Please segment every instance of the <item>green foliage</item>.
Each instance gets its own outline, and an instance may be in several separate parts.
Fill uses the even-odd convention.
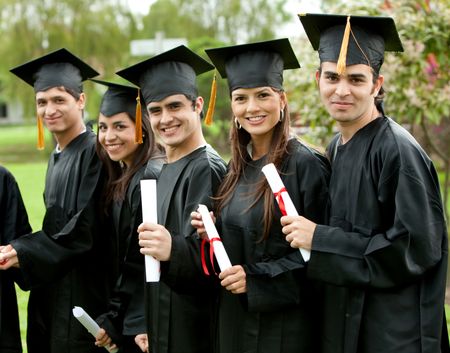
[[[19,101],[24,107],[24,115],[31,120],[35,114],[34,94],[31,88],[13,75],[9,73],[9,69],[51,51],[64,47],[70,50],[94,67],[102,76],[111,77],[115,71],[122,66],[128,56],[128,45],[130,38],[130,33],[134,32],[135,23],[132,15],[122,4],[121,0],[67,0],[63,1],[55,0],[0,0],[0,17],[1,21],[0,32],[2,43],[0,50],[1,60],[0,64],[1,100],[16,100],[19,96]],[[98,100],[87,100],[87,111],[93,115],[97,114]],[[93,86],[88,84],[85,89],[89,98]]]
[[[153,35],[159,31],[164,31],[167,37],[178,37],[182,36],[189,39],[206,35],[212,38],[219,38],[226,42],[231,43],[243,42],[260,40],[274,37],[277,23],[283,23],[288,18],[283,8],[285,1],[281,0],[256,0],[245,2],[238,0],[223,1],[219,0],[158,0],[152,5],[151,10],[144,20],[145,32]]]
[[[406,52],[399,54],[387,53],[382,71],[385,77],[384,87],[387,91],[385,102],[387,113],[392,115],[398,122],[413,126],[425,120],[425,126],[440,124],[448,125],[450,114],[450,71],[448,55],[450,44],[450,8],[446,0],[424,1],[413,0],[377,1],[362,4],[358,1],[325,1],[323,7],[325,12],[358,15],[370,15],[389,16],[394,18]],[[311,75],[318,66],[318,55],[312,51],[307,38],[301,37],[295,46],[303,49],[299,55],[303,67],[291,83],[295,93],[291,95],[291,107],[299,113],[302,123],[328,127],[325,137],[332,127],[326,112],[319,102],[316,86]],[[449,141],[448,130],[444,130],[444,134],[435,138],[444,142],[442,155],[449,155]]]
[[[124,5],[124,0],[0,0],[0,34],[3,40],[0,54],[3,58],[0,64],[0,100],[12,102],[24,106],[23,113],[28,120],[33,121],[35,114],[35,107],[33,91],[29,86],[8,72],[11,68],[56,49],[66,47],[99,71],[101,78],[123,81],[119,78],[114,76],[114,72],[144,58],[132,58],[129,52],[129,42],[134,39],[147,39],[154,38],[157,32],[163,32],[165,38],[183,37],[187,39],[191,48],[205,58],[205,48],[251,41],[270,39],[275,37],[277,24],[285,21],[288,17],[283,8],[284,0],[255,0],[250,2],[209,0],[159,0],[152,4],[150,11],[146,16],[133,15]],[[231,115],[226,81],[218,77],[218,92],[216,105],[214,126],[204,130],[208,140],[217,141],[217,148],[227,150],[228,128]],[[87,96],[86,119],[95,119],[98,114],[98,108],[103,90],[94,84],[87,82],[84,87]],[[199,77],[198,82],[200,94],[205,98],[205,113],[207,107],[213,73],[208,73]]]

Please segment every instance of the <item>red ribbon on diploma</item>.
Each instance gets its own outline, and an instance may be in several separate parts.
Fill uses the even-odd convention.
[[[205,274],[205,275],[209,276],[210,274],[207,267],[206,262],[205,249],[206,243],[210,243],[210,250],[209,252],[210,262],[215,274],[218,275],[218,274],[215,269],[214,262],[214,242],[217,241],[222,241],[220,237],[215,237],[211,239],[202,239],[201,250],[201,261],[203,270]]]
[[[283,216],[287,215],[287,213],[285,207],[284,201],[282,196],[282,192],[287,192],[286,188],[284,187],[279,190],[279,191],[274,193],[274,195],[279,205],[280,210]]]

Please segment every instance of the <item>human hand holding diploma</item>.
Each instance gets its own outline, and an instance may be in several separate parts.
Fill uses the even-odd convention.
[[[76,306],[75,306],[72,311],[74,316],[87,330],[90,333],[95,337],[96,337],[100,329],[99,325],[85,312],[83,308]],[[110,353],[114,353],[118,352],[118,347],[110,348],[110,346],[104,346],[104,348],[108,350]]]
[[[280,210],[283,215],[294,216],[299,216],[299,215],[278,173],[274,164],[271,163],[264,166],[262,170],[270,186],[280,208]],[[300,248],[300,252],[305,262],[308,262],[310,258],[310,251]]]
[[[208,209],[205,205],[199,204],[198,211],[201,214],[203,223],[209,240],[214,250],[214,254],[217,260],[219,267],[222,272],[228,268],[232,267],[231,263],[221,240],[217,230],[212,219]]]
[[[140,183],[141,188],[141,192],[142,214],[143,222],[157,223],[157,196],[156,179],[150,179],[148,180],[141,180]],[[160,262],[153,257],[149,255],[145,255],[145,262],[146,282],[159,282],[160,278]]]

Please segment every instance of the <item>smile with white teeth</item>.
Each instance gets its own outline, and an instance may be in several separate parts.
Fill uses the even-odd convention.
[[[114,151],[120,148],[121,146],[121,144],[110,144],[112,145],[107,145],[106,148],[108,151]]]
[[[178,126],[174,126],[174,127],[163,128],[162,130],[167,133],[170,133],[174,131],[178,128]]]
[[[252,122],[256,122],[261,120],[265,118],[265,116],[256,116],[252,117],[246,117],[246,119]]]

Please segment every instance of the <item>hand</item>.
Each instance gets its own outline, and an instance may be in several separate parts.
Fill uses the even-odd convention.
[[[13,267],[19,268],[20,266],[16,251],[9,243],[8,245],[0,247],[0,270],[5,270],[10,268]]]
[[[234,294],[241,294],[247,292],[246,285],[246,274],[243,267],[240,265],[235,265],[225,270],[218,275],[221,280],[221,285]]]
[[[281,218],[282,232],[286,235],[285,239],[289,242],[291,247],[296,248],[302,248],[307,250],[311,250],[313,237],[316,226],[315,223],[301,216],[284,216]]]
[[[108,350],[116,349],[117,348],[116,344],[114,344],[109,336],[103,328],[101,328],[95,337],[96,338],[95,345],[99,347],[107,347]]]
[[[202,217],[200,213],[196,211],[195,211],[191,213],[191,225],[196,229],[199,236],[203,239],[208,239],[208,238],[204,224],[202,220]],[[216,222],[216,219],[213,212],[211,211],[209,212],[214,223]]]
[[[140,252],[145,255],[153,256],[156,260],[163,261],[167,261],[170,259],[172,242],[172,238],[170,234],[167,229],[163,226],[158,224],[152,223],[143,223],[138,227],[139,237],[139,244],[141,247]]]
[[[135,342],[141,350],[142,352],[146,352],[148,353],[149,351],[148,337],[147,334],[140,334],[136,336],[135,337]]]

